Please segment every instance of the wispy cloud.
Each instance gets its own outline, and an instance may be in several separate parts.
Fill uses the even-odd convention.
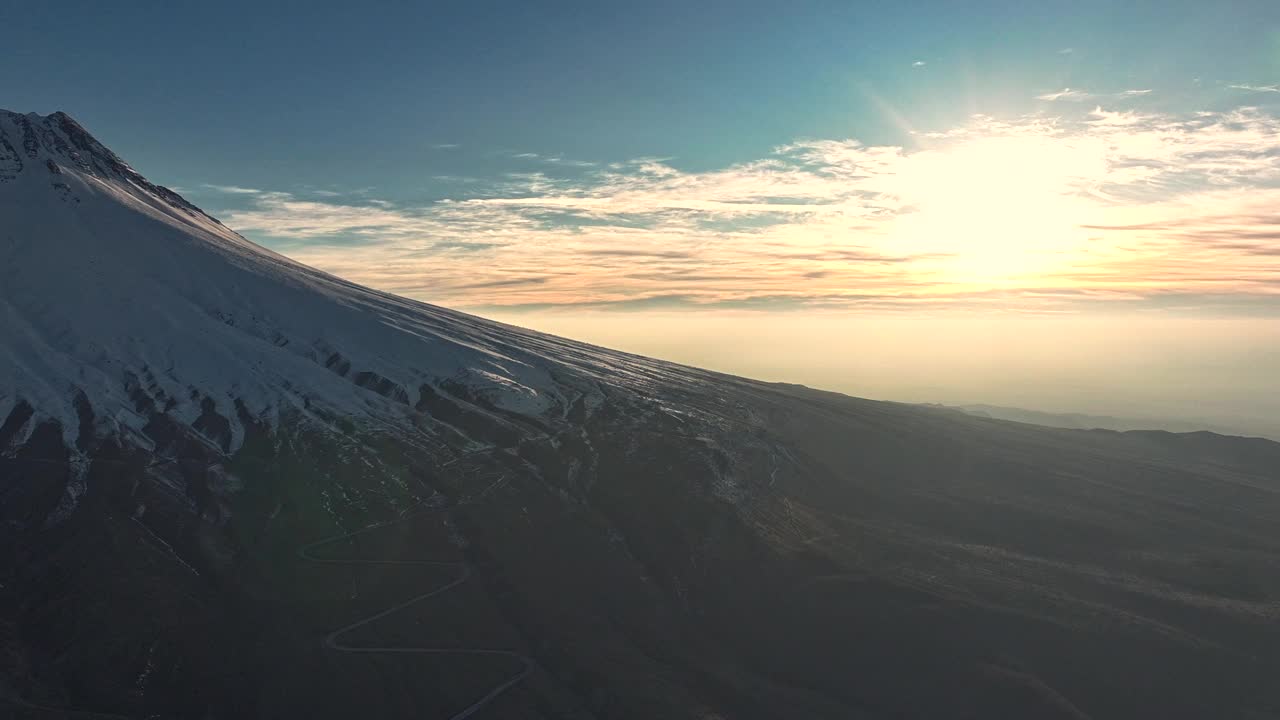
[[[1036,96],[1035,99],[1045,101],[1072,101],[1077,102],[1132,98],[1151,94],[1152,89],[1132,89],[1111,93],[1094,93],[1072,88],[1065,88],[1059,91],[1046,93]]]
[[[378,204],[354,205],[301,199],[288,192],[260,193],[252,209],[234,210],[226,214],[225,221],[234,227],[261,232],[270,236],[288,239],[330,238],[346,234],[386,238],[415,233],[434,227],[429,223],[423,224],[420,218],[398,211],[390,210]]]
[[[1080,101],[1093,98],[1092,94],[1082,91],[1069,88],[1065,88],[1060,91],[1047,93],[1036,96],[1037,100],[1052,101],[1067,100]]]
[[[1255,108],[1176,115],[1066,104],[1067,113],[1008,119],[976,116],[964,126],[917,136],[917,147],[868,145],[853,139],[801,140],[778,148],[767,157],[714,170],[690,172],[669,159],[646,158],[575,172],[512,173],[500,181],[466,186],[470,194],[416,206],[353,197],[348,203],[270,191],[253,194],[248,208],[226,214],[227,225],[265,239],[302,261],[373,286],[431,301],[469,307],[532,307],[933,308],[982,306],[1044,311],[1087,303],[1168,303],[1170,297],[1236,296],[1280,301],[1280,214],[1280,118]]]
[[[253,195],[264,193],[260,189],[230,185],[221,185],[204,183],[200,187],[222,193],[230,194]]]
[[[594,167],[598,164],[594,162],[566,158],[561,155],[549,155],[532,152],[518,152],[510,155],[513,159],[528,160],[532,160],[557,165],[564,167],[572,167],[583,168]]]
[[[917,67],[917,68],[926,66],[927,64],[924,60],[918,60],[912,63],[912,67]]]
[[[1229,88],[1244,91],[1258,93],[1280,93],[1280,85],[1259,85],[1237,84],[1228,85]]]

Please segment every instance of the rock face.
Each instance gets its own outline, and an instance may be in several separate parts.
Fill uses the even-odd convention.
[[[1280,708],[1273,670],[1280,665],[1280,444],[1214,435],[1058,430],[739,379],[554,338],[362,288],[263,250],[128,166],[69,117],[0,113],[0,580],[0,703],[15,717],[243,718],[247,717],[774,718],[1177,718],[1266,716]]]

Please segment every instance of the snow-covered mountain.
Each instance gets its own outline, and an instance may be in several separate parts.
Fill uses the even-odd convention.
[[[558,339],[363,288],[261,248],[131,168],[66,115],[0,114],[0,711],[14,717],[219,718],[815,718],[1136,718],[1271,717],[1280,706],[1280,443],[1218,435],[1054,429],[736,378]]]
[[[282,415],[336,417],[380,425],[404,425],[427,400],[459,391],[503,411],[534,417],[563,417],[576,401],[592,408],[602,400],[603,385],[642,390],[657,376],[696,381],[696,373],[491,322],[364,288],[292,261],[248,241],[169,190],[147,181],[63,112],[44,116],[0,111],[0,280],[5,344],[0,349],[0,419],[24,402],[36,411],[28,429],[45,417],[58,421],[71,445],[81,431],[81,397],[94,411],[96,433],[123,434],[145,443],[146,412],[137,409],[140,397],[231,453],[242,445],[245,422],[279,423]]]

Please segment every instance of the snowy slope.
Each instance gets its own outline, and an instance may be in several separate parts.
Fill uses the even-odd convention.
[[[140,409],[139,394],[188,426],[209,410],[231,422],[222,450],[233,451],[242,441],[245,421],[277,423],[282,414],[304,417],[318,410],[370,423],[401,425],[419,401],[424,383],[440,394],[458,386],[495,407],[529,416],[562,416],[580,396],[597,403],[601,385],[621,383],[642,392],[652,378],[698,380],[698,372],[548,337],[363,288],[297,263],[249,242],[170,191],[147,181],[62,112],[42,116],[0,113],[0,423],[22,402],[60,422],[69,445],[79,433],[75,399],[82,393],[93,409],[98,433],[138,436],[147,419]]]

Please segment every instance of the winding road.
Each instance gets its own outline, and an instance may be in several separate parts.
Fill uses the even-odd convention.
[[[428,592],[416,596],[334,630],[325,637],[324,645],[331,650],[348,653],[408,654],[505,657],[519,660],[523,666],[519,672],[495,686],[484,695],[460,711],[450,716],[448,720],[462,720],[472,716],[498,697],[522,681],[533,670],[533,659],[513,650],[477,648],[360,646],[344,643],[341,638],[348,633],[459,587],[472,576],[472,568],[464,562],[394,559],[367,559],[345,560],[316,557],[313,552],[317,549],[405,522],[433,512],[445,512],[454,507],[472,502],[485,494],[504,479],[500,478],[475,497],[461,501],[454,505],[409,512],[395,520],[374,524],[358,530],[323,539],[304,546],[297,551],[300,558],[311,562],[334,565],[381,565],[453,568],[457,571],[454,579]]]
[[[448,506],[425,508],[420,504],[416,512],[407,511],[395,520],[373,524],[362,529],[330,537],[305,545],[298,550],[299,557],[310,562],[332,565],[381,565],[455,568],[456,576],[446,584],[341,627],[329,633],[324,640],[325,647],[338,652],[366,654],[410,654],[503,657],[521,661],[522,670],[495,686],[465,708],[450,716],[447,720],[463,720],[474,715],[491,702],[526,678],[532,671],[534,664],[532,658],[512,650],[479,648],[358,646],[344,643],[341,638],[348,633],[459,587],[472,576],[472,568],[464,562],[395,559],[366,559],[346,560],[317,557],[312,552],[318,549],[408,521],[433,512],[446,512],[452,508],[471,503],[485,496],[506,479],[504,475],[475,495]],[[129,720],[125,715],[40,705],[17,698],[5,697],[0,700],[30,710],[60,713],[64,715]],[[445,464],[450,465],[470,455],[493,450],[486,448],[462,454]],[[24,459],[19,462],[44,462],[60,464],[71,464],[66,461],[35,459]],[[161,458],[149,464],[147,468],[174,461],[170,458]]]

